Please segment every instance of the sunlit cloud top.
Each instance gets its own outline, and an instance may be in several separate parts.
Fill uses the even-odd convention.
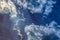
[[[14,3],[9,0],[5,1],[7,0],[1,0],[3,1],[0,0],[0,13],[2,14],[6,14],[10,13],[10,15],[11,17],[16,16],[17,12],[14,4],[12,4]]]

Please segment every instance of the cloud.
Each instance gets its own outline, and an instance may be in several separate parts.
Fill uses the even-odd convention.
[[[6,14],[10,13],[11,18],[12,17],[15,17],[17,13],[15,5],[13,4],[14,3],[9,0],[6,2],[6,0],[2,0],[4,1],[0,1],[0,13],[2,14]]]
[[[25,1],[27,0],[23,0],[22,4],[23,3],[22,7],[23,6],[25,8],[29,9],[31,13],[45,13],[43,14],[47,15],[51,12],[52,12],[53,3],[54,5],[56,2],[52,0],[47,0],[49,1],[45,0],[39,0],[35,1],[37,0],[33,1],[35,0],[28,1],[30,0]]]
[[[52,21],[49,25],[47,24],[46,26],[40,25],[41,26],[33,24],[29,25],[26,25],[25,29],[26,35],[27,33],[27,37],[28,39],[26,40],[42,40],[43,36],[53,34],[53,33],[58,37],[60,38],[60,31],[58,31],[57,28],[56,30],[54,25],[56,24],[58,28],[58,26],[57,23],[54,21]]]

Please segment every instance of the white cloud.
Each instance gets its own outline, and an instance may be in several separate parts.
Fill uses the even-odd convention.
[[[5,0],[2,1],[0,1],[0,5],[1,9],[0,7],[0,13],[5,14],[11,13],[10,14],[11,17],[16,17],[17,12],[16,9],[15,5],[13,4],[14,3],[9,0],[8,1],[7,3]]]
[[[56,28],[55,30],[55,26],[53,25],[58,24],[54,21],[53,21],[48,25],[47,26],[39,25],[41,26],[37,25],[33,25],[35,24],[28,25],[25,27],[25,31],[27,35],[28,39],[26,40],[33,40],[31,39],[36,40],[41,40],[42,38],[42,36],[47,35],[51,35],[49,34],[55,33],[59,38],[60,36],[60,30],[59,32]],[[58,26],[57,25],[57,27],[58,27]]]
[[[39,26],[37,25],[31,24],[33,25],[28,25],[25,27],[25,31],[27,34],[28,39],[26,40],[41,40],[41,37],[44,35],[41,34],[39,28],[38,30]]]
[[[23,0],[22,4],[23,3],[22,7],[23,6],[25,8],[29,9],[31,13],[42,13],[46,14],[47,15],[51,12],[52,12],[53,3],[54,5],[56,2],[52,0],[47,0],[49,1],[45,0],[39,0],[35,1],[38,3],[35,4],[39,3],[40,5],[36,7],[34,5],[36,4],[33,5],[30,1],[29,3],[25,0]],[[45,9],[42,8],[45,7]],[[33,1],[34,0],[32,0],[32,1]],[[28,5],[29,5],[29,6],[28,7]],[[44,11],[45,12],[43,12],[43,11]]]

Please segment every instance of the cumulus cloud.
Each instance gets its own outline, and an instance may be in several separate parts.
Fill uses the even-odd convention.
[[[12,17],[15,17],[17,13],[15,5],[14,6],[13,2],[10,1],[12,0],[7,0],[7,3],[6,0],[0,0],[0,13],[2,14],[6,14],[10,13],[11,18]]]
[[[25,29],[26,35],[27,33],[27,37],[28,39],[26,40],[42,40],[43,38],[43,36],[53,34],[53,33],[60,38],[60,32],[58,30],[57,32],[57,28],[56,30],[54,25],[57,25],[58,28],[58,26],[56,22],[54,21],[53,20],[50,24],[45,26],[41,25],[39,25],[41,26],[32,24],[30,25],[26,25]]]
[[[53,21],[48,25],[47,23],[46,26],[40,25],[30,24],[32,25],[26,25],[24,30],[25,30],[26,33],[28,38],[27,40],[42,40],[42,38],[44,35],[48,35],[52,33],[55,33],[59,38],[60,36],[59,37],[60,33],[58,29],[58,31],[56,30],[54,25],[56,24],[56,25],[58,24],[54,21]],[[52,10],[53,4],[57,3],[56,2],[52,0],[47,0],[49,1],[45,0],[36,0],[38,1],[30,0],[25,1],[27,0],[23,0],[23,2],[20,0],[13,0],[20,6],[21,6],[26,9],[29,9],[31,13],[44,13],[44,14],[48,15]],[[21,31],[19,27],[20,27],[18,23],[21,21],[24,21],[25,19],[19,19],[21,18],[17,17],[17,13],[16,8],[13,2],[10,0],[7,2],[4,0],[2,1],[0,0],[0,13],[2,14],[6,14],[10,13],[10,15],[11,19],[14,24],[13,25],[13,30],[17,31],[17,33],[20,37],[21,35],[21,40],[22,40],[23,37],[22,36]],[[24,18],[24,15],[22,15],[23,17]],[[56,26],[59,27],[60,27],[60,26]],[[28,2],[29,1],[31,2]],[[33,3],[32,4],[32,2],[33,2]],[[36,7],[36,5],[37,5],[37,6]],[[44,8],[45,8],[45,9],[44,10]],[[20,14],[20,11],[19,12]],[[43,12],[43,11],[44,11],[45,12]],[[57,32],[57,33],[56,34],[56,32]]]
[[[12,25],[12,30],[11,31],[14,31],[14,34],[16,34],[16,37],[18,36],[20,39],[17,38],[15,38],[15,40],[22,40],[22,35],[20,29],[18,28],[18,22],[19,22],[19,19],[20,21],[23,19],[20,20],[17,16],[17,10],[16,10],[16,7],[14,4],[11,0],[0,0],[0,14],[4,15],[4,14],[9,14],[10,17],[10,19],[12,21],[13,25]],[[9,28],[9,27],[8,27]],[[10,29],[9,30],[10,30]],[[16,31],[16,32],[15,31]],[[16,33],[17,32],[17,33]],[[21,38],[20,38],[21,37]]]
[[[53,4],[57,3],[56,2],[52,0],[23,0],[22,4],[23,2],[23,7],[29,9],[31,13],[44,13],[44,14],[48,15],[52,10]],[[43,12],[43,11],[44,11],[45,12]]]

